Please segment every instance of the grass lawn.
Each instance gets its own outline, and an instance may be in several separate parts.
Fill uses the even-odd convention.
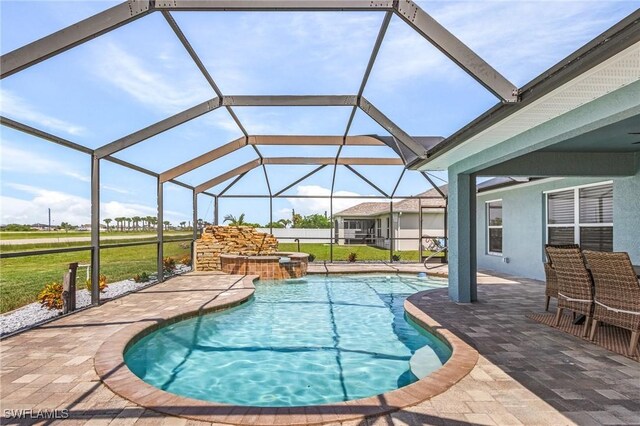
[[[77,241],[67,242],[61,241],[63,242],[41,243],[15,244],[6,244],[0,245],[0,251],[5,252],[12,252],[31,251],[57,248],[78,247],[85,247],[90,245],[90,241]],[[154,234],[147,237],[127,238],[119,239],[115,240],[111,239],[101,239],[101,245],[115,244],[136,243],[147,241],[154,242],[156,241],[156,235]],[[191,238],[193,234],[172,234],[164,236],[164,242],[178,239]]]
[[[45,284],[54,281],[61,281],[69,263],[76,262],[87,265],[90,261],[90,251],[77,252],[4,259],[0,259],[0,314],[35,301],[39,292]],[[106,275],[108,282],[114,282],[129,278],[135,274],[143,272],[156,273],[156,244],[138,246],[106,249],[101,249],[101,273]],[[346,261],[350,253],[356,253],[358,261],[389,261],[389,250],[366,246],[347,246],[335,244],[333,248],[333,261]],[[16,245],[2,246],[1,250],[6,252],[77,246],[87,246],[86,241],[76,243],[63,243]],[[303,243],[300,248],[302,252],[314,254],[317,261],[330,260],[330,245],[322,243]],[[190,242],[166,242],[164,246],[164,254],[179,260],[190,253]],[[394,252],[400,256],[400,261],[418,261],[418,250]],[[279,243],[279,251],[297,251],[297,243]],[[80,289],[85,284],[86,272],[85,268],[79,268],[77,285]],[[118,240],[111,243],[123,243],[130,240]],[[131,242],[140,242],[140,239],[132,239]],[[174,233],[174,238],[179,237]]]
[[[68,232],[62,231],[28,231],[22,232],[0,231],[0,240],[38,239],[74,237],[90,237],[92,234],[88,231],[72,231]],[[130,236],[148,235],[151,237],[155,236],[155,231],[126,231],[122,232],[118,231],[101,231],[101,237],[110,236]],[[190,230],[170,230],[163,233],[166,235],[185,234],[192,235]]]
[[[89,263],[90,257],[90,251],[4,259],[0,259],[0,314],[35,301],[39,292],[45,284],[54,281],[61,281],[69,263],[76,262],[83,264]],[[156,273],[156,248],[154,244],[140,246],[106,249],[101,250],[101,273],[106,275],[108,282],[114,282],[129,278],[135,274],[143,272]],[[189,242],[170,242],[164,244],[164,255],[180,260],[183,256],[191,254]],[[84,268],[79,268],[77,285],[80,289],[85,284],[86,272]]]
[[[350,253],[356,253],[357,257],[357,261],[390,261],[389,250],[368,246],[355,245],[351,246],[334,244],[333,249],[333,261],[347,261]],[[300,250],[305,253],[314,254],[316,257],[316,261],[330,260],[330,245],[323,243],[300,243]],[[415,262],[419,261],[419,254],[417,249],[410,251],[395,251],[394,254],[399,255],[401,261],[411,261]],[[297,251],[297,243],[279,243],[279,250],[293,252]]]

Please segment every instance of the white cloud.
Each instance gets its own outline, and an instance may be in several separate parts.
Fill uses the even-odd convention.
[[[134,193],[133,192],[122,188],[108,185],[101,185],[101,189],[110,191],[122,194],[132,195]]]
[[[292,206],[296,213],[304,215],[315,214],[324,214],[325,210],[329,214],[330,208],[330,199],[326,198],[287,198],[287,200]],[[300,185],[296,187],[296,194],[307,196],[327,196],[331,194],[331,189],[316,185]],[[333,203],[333,211],[337,212],[361,203],[367,200],[357,199],[334,198]],[[361,195],[355,192],[345,191],[335,191],[333,196],[348,197],[357,197]],[[281,209],[283,212],[288,209]]]
[[[182,110],[195,105],[203,100],[203,93],[202,76],[196,75],[179,75],[179,84],[172,82],[170,78],[145,64],[137,57],[128,53],[122,48],[114,43],[106,43],[101,45],[99,51],[96,51],[95,59],[92,64],[92,70],[101,80],[107,82],[126,93],[139,102],[156,110],[169,113],[174,113],[178,110]],[[165,58],[162,63],[172,63]]]
[[[508,79],[520,86],[572,52],[616,22],[623,15],[618,11],[612,17],[611,6],[624,2],[566,1],[467,1],[439,2],[417,1],[421,7]],[[380,90],[392,91],[400,85],[416,85],[416,78],[443,80],[461,79],[464,75],[453,62],[435,49],[421,36],[407,25],[396,20],[389,29],[373,71],[371,86],[375,85]]]
[[[2,216],[0,222],[4,224],[9,223],[47,223],[47,209],[51,207],[53,224],[59,224],[63,221],[75,224],[87,224],[90,220],[90,199],[56,191],[52,191],[21,184],[9,183],[7,185],[17,190],[33,196],[29,201],[6,196],[2,196]]]
[[[269,14],[258,13],[230,15],[223,20],[220,15],[210,15],[206,17],[175,16],[210,72],[225,94],[298,94],[322,92],[332,94],[357,91],[382,18],[382,14],[354,13],[293,13]]]
[[[4,195],[0,198],[2,209],[0,213],[0,223],[4,224],[11,223],[45,223],[47,219],[47,209],[51,207],[52,215],[52,222],[57,225],[64,221],[75,225],[86,224],[90,222],[90,214],[91,204],[90,199],[58,191],[54,191],[23,184],[7,183],[6,185],[25,194],[31,195],[30,199],[21,199]],[[101,218],[127,217],[138,216],[156,216],[156,207],[133,203],[126,203],[115,201],[101,203]],[[175,224],[190,217],[182,213],[170,210],[165,210],[165,219]]]
[[[39,127],[48,129],[54,131],[58,131],[75,136],[87,133],[84,127],[70,123],[66,121],[55,118],[41,112],[34,106],[29,103],[25,100],[6,89],[0,88],[0,110],[4,116],[11,117],[17,120],[21,121],[34,123]]]
[[[90,177],[86,174],[73,168],[73,163],[66,163],[41,156],[35,150],[25,150],[10,145],[4,140],[1,150],[2,158],[0,162],[0,169],[4,172],[26,172],[30,174],[55,175],[61,175],[66,176],[86,182],[90,182]]]

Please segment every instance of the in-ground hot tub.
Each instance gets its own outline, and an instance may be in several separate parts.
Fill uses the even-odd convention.
[[[280,252],[267,255],[252,255],[254,256],[243,255],[221,254],[220,259],[222,271],[229,274],[252,275],[257,275],[264,280],[277,280],[293,278],[299,278],[306,275],[308,266],[308,254],[304,253]]]

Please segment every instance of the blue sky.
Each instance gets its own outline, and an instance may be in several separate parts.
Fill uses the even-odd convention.
[[[160,14],[155,13],[0,81],[1,114],[94,149],[210,98],[216,96]],[[367,12],[335,13],[204,13],[185,12],[172,14],[225,95],[330,94],[356,94],[384,14]],[[428,1],[417,1],[421,6],[512,82],[521,86],[639,7],[634,1]],[[398,18],[393,18],[364,95],[409,134],[449,136],[498,101]],[[65,221],[77,224],[89,222],[89,157],[4,127],[0,134],[1,164],[1,224],[46,222],[47,207],[52,209],[54,223]],[[158,172],[165,170],[241,136],[241,132],[224,109],[219,109],[119,153],[115,156]],[[0,1],[0,51],[5,53],[118,3],[101,1],[31,1]],[[250,134],[320,134],[343,135],[351,108],[254,108],[236,108],[236,113]],[[155,214],[155,179],[103,161],[101,218]],[[179,178],[193,186],[257,157],[249,146]],[[165,218],[175,223],[191,220],[191,193],[187,190],[167,183],[165,191]],[[268,200],[224,199],[220,204],[221,215],[247,213],[247,220],[265,223],[268,219]],[[274,218],[289,217],[292,208],[304,214],[328,211],[328,200],[286,198],[274,200]],[[328,167],[290,190],[286,194],[327,195],[330,191],[332,169]],[[375,190],[345,169],[338,169],[335,191],[339,195],[376,195]],[[268,171],[274,192],[310,171],[312,166],[268,166]],[[399,167],[360,167],[356,168],[384,190],[390,192],[401,172]],[[334,156],[336,147],[292,148],[272,146],[260,148],[264,156]],[[263,171],[257,168],[240,181],[230,194],[267,194]],[[404,177],[397,194],[410,196],[430,188],[422,176],[412,171]],[[387,133],[359,111],[349,134]],[[342,156],[394,156],[387,147],[347,147]],[[211,218],[211,197],[200,196],[199,216]],[[335,200],[335,212],[358,202],[353,200]],[[229,182],[212,189],[214,194]]]

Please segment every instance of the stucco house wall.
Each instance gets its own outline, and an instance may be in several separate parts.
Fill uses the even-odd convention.
[[[477,198],[477,260],[479,269],[486,269],[517,276],[545,280],[543,265],[544,257],[546,206],[544,192],[554,190],[601,182],[613,181],[614,193],[614,206],[613,241],[614,251],[625,251],[629,253],[633,264],[640,264],[640,171],[635,176],[615,179],[599,178],[572,178],[548,179],[480,193]],[[503,225],[503,252],[501,256],[487,253],[486,201],[502,199]]]
[[[405,212],[399,213],[394,213],[394,236],[397,238],[409,238],[396,240],[395,250],[402,251],[418,250],[419,224],[419,216],[417,213]],[[433,211],[425,211],[422,218],[423,224],[423,235],[436,236],[444,236],[444,212],[440,209],[433,209]],[[365,217],[365,219],[381,219],[381,238],[377,239],[377,246],[383,248],[389,248],[389,242],[386,237],[387,233],[387,220],[390,214],[384,214],[374,217]],[[360,219],[357,217],[346,216],[344,217],[336,217],[339,225],[339,231],[338,244],[345,244],[344,219]]]

